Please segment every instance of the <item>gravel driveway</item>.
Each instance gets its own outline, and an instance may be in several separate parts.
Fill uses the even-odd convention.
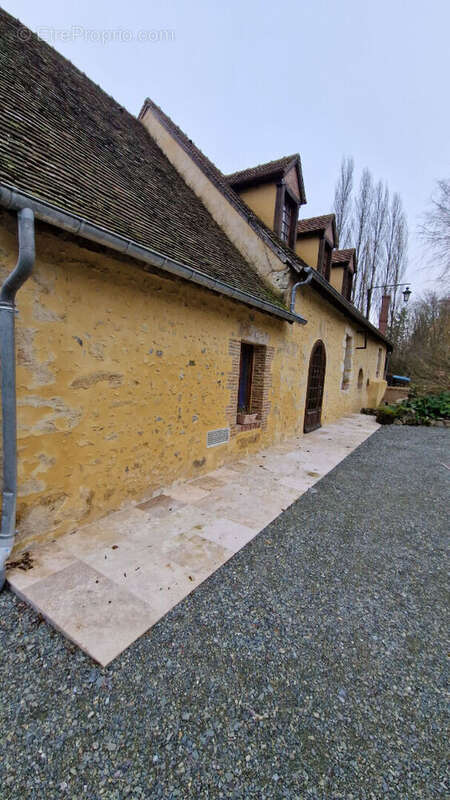
[[[394,426],[380,430],[276,520],[112,664],[102,670],[7,591],[0,595],[1,697],[0,702],[1,748],[0,765],[1,797],[28,800],[120,798],[294,798],[443,798],[445,769],[446,547],[450,436],[446,430]]]

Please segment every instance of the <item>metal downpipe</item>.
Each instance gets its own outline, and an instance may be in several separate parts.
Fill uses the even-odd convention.
[[[298,288],[306,285],[310,283],[313,277],[313,272],[311,267],[304,268],[304,272],[307,272],[307,277],[302,281],[296,282],[293,286],[291,291],[290,312],[294,314],[295,313],[295,309],[296,295]]]
[[[30,275],[33,268],[35,257],[34,215],[31,209],[25,208],[18,211],[18,225],[19,253],[16,266],[6,279],[0,290],[0,340],[3,459],[2,513],[0,535],[0,591],[5,583],[5,565],[14,543],[16,519],[17,479],[17,432],[16,409],[16,370],[15,347],[15,297],[17,292]]]

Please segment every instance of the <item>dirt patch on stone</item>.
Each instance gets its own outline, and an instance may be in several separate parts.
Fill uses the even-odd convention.
[[[25,552],[21,554],[20,558],[13,561],[8,561],[5,566],[6,570],[15,569],[19,569],[23,571],[27,571],[33,568],[34,564],[33,557],[29,551],[25,551]]]

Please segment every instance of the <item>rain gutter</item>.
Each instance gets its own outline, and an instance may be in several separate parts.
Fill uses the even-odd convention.
[[[226,296],[291,323],[295,322],[304,325],[308,322],[301,316],[273,303],[264,300],[244,291],[231,286],[220,279],[213,278],[198,270],[168,257],[150,248],[138,244],[132,240],[113,233],[78,216],[67,212],[45,202],[23,193],[11,187],[0,185],[0,205],[7,209],[17,211],[25,207],[31,208],[38,219],[74,234],[122,253],[164,271]]]

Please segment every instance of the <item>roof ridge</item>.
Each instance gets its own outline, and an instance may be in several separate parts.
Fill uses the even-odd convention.
[[[356,248],[352,247],[354,248],[336,248],[333,252],[333,256],[336,255],[341,254],[339,255],[347,254],[351,254],[356,253]]]
[[[336,226],[336,219],[334,213],[330,213],[328,214],[311,217],[298,220],[297,227],[297,235],[302,234],[315,233],[313,232],[324,231],[330,223],[333,229],[334,241],[335,245],[338,245],[338,238]]]
[[[319,222],[320,221],[331,220],[336,217],[335,216],[335,215],[332,211],[331,213],[322,215],[318,215],[306,218],[299,219],[298,224],[299,225],[303,223],[309,223],[315,221]]]
[[[224,175],[225,179],[230,183],[239,176],[244,176],[246,173],[275,172],[279,167],[280,171],[286,171],[287,167],[297,159],[301,160],[299,154],[296,153],[288,156],[285,156],[252,166]]]
[[[332,253],[332,264],[344,264],[350,262],[353,258],[355,273],[356,271],[357,263],[356,248],[352,248],[334,249]]]

